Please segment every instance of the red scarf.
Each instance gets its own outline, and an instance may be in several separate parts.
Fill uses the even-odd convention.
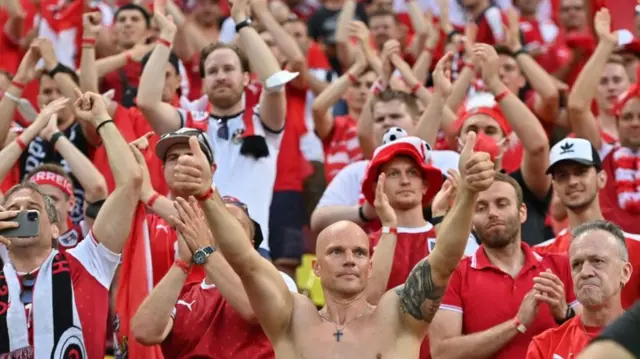
[[[613,151],[612,157],[615,170],[614,174],[616,187],[616,192],[618,196],[618,204],[623,210],[634,213],[640,213],[640,151],[634,152],[626,147],[619,147]]]

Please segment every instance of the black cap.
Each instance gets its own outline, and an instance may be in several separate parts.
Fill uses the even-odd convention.
[[[185,127],[175,131],[164,134],[157,143],[155,149],[156,154],[164,163],[169,148],[177,144],[188,144],[190,137],[196,137],[199,143],[201,148],[210,164],[214,165],[214,154],[207,137],[206,133],[198,129],[188,128]]]
[[[252,239],[254,243],[254,248],[257,249],[259,248],[264,239],[260,224],[251,218],[249,214],[248,207],[245,203],[234,197],[230,196],[223,196],[222,199],[224,203],[234,205],[242,209],[246,213],[248,217],[252,222],[254,226],[254,235]]]

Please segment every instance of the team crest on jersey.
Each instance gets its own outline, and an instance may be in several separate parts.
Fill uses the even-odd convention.
[[[435,247],[436,243],[436,238],[428,238],[428,244],[429,252],[432,252]]]
[[[234,144],[238,144],[242,141],[242,137],[244,133],[245,130],[243,128],[239,128],[233,132],[231,139]]]
[[[77,245],[78,241],[78,235],[76,231],[72,229],[66,233],[65,233],[58,237],[58,244],[64,247],[74,247]]]
[[[205,111],[191,111],[192,116],[193,120],[197,122],[201,122],[209,119],[209,113]]]

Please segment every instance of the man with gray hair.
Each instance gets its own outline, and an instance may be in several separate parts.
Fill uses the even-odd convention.
[[[616,320],[624,311],[621,300],[621,290],[630,279],[633,268],[629,261],[629,255],[626,244],[624,232],[614,223],[602,220],[597,220],[584,223],[574,228],[573,235],[569,250],[569,256],[575,292],[578,300],[583,306],[582,314],[576,316],[559,327],[548,330],[534,338],[528,348],[526,359],[551,358],[571,358],[578,354],[599,334],[602,329]]]

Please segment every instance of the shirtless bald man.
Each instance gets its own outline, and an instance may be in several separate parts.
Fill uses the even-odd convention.
[[[192,193],[200,202],[219,249],[241,279],[257,318],[274,348],[277,359],[300,358],[310,359],[343,358],[417,358],[420,346],[428,326],[437,310],[449,278],[463,254],[471,228],[472,209],[478,194],[492,185],[495,170],[488,154],[480,152],[474,154],[475,132],[470,137],[461,153],[459,167],[462,179],[454,206],[443,222],[434,250],[413,269],[404,285],[386,292],[376,306],[369,305],[366,300],[365,291],[371,268],[369,241],[364,231],[355,224],[348,222],[339,222],[325,229],[319,236],[316,250],[317,262],[314,269],[322,282],[326,305],[320,312],[307,297],[289,291],[277,269],[252,248],[241,225],[226,208],[216,191],[211,189],[211,169],[195,140],[192,146],[193,156],[181,156],[175,170],[175,181],[185,193]],[[386,235],[395,236],[393,228],[396,224],[383,221],[383,225],[392,229]]]

